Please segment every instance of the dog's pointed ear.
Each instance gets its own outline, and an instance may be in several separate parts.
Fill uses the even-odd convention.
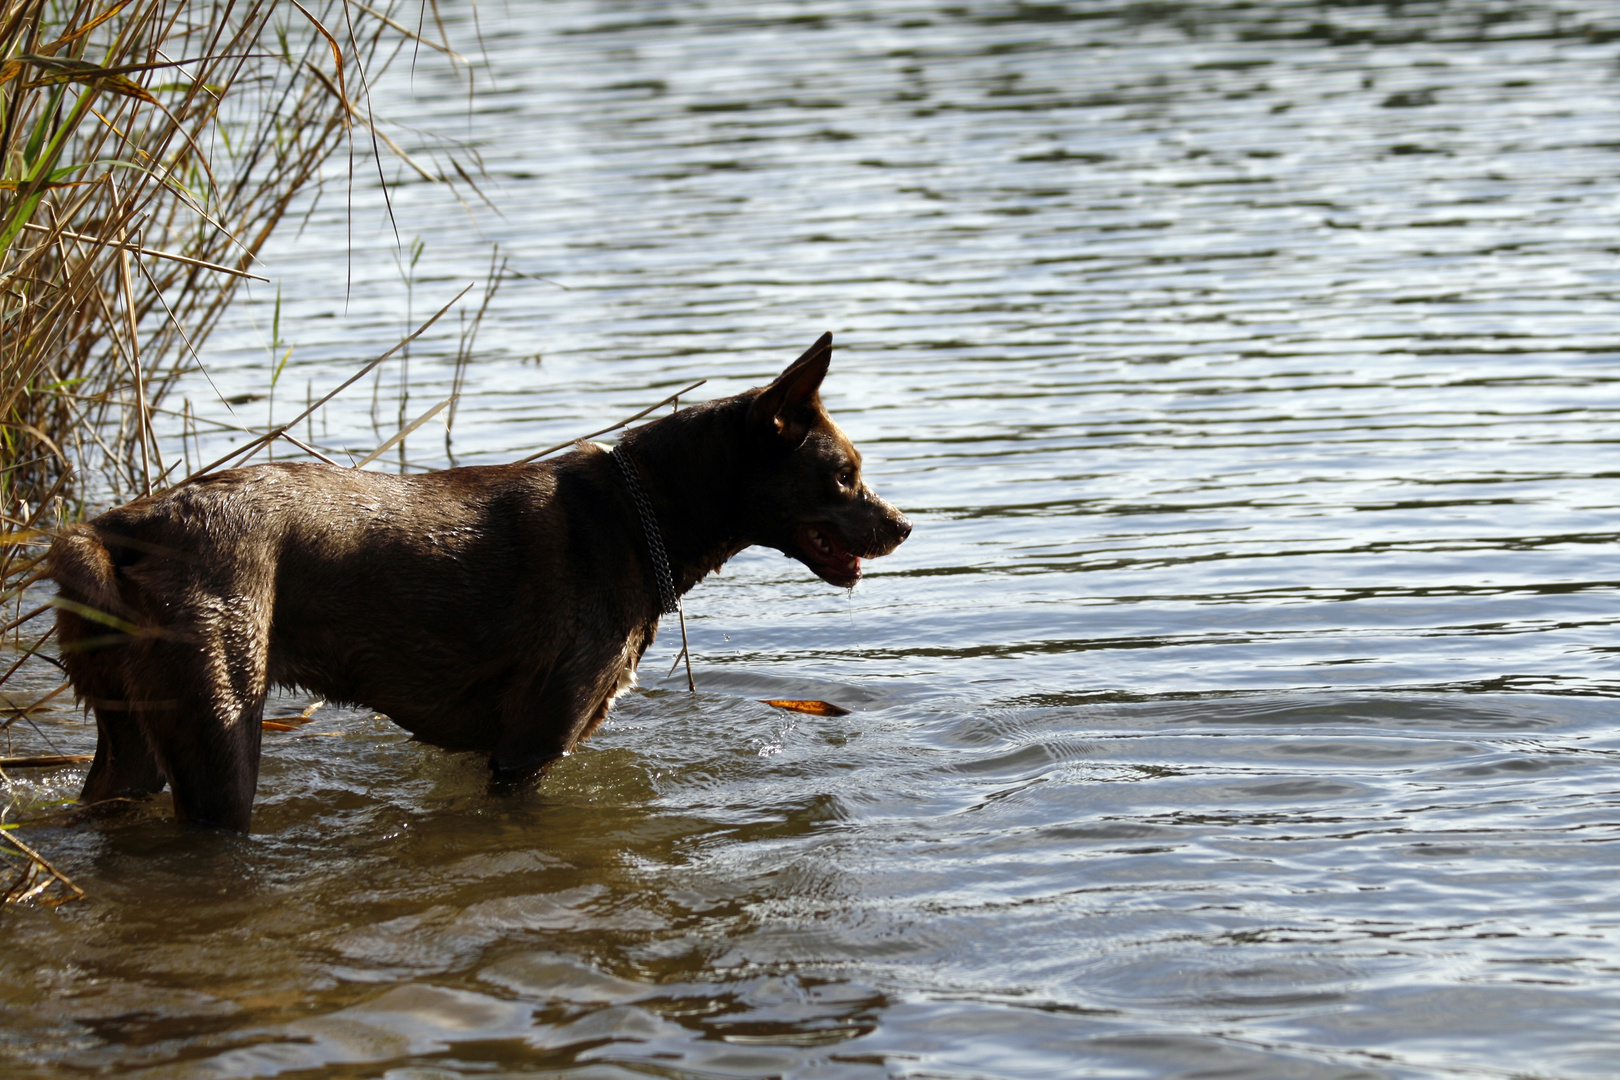
[[[819,388],[827,373],[831,355],[832,333],[825,334],[758,395],[750,410],[750,422],[757,427],[765,427],[792,446],[798,445],[807,435],[819,406]]]

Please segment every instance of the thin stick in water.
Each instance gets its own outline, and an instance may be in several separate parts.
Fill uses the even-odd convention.
[[[685,659],[689,691],[695,694],[695,683],[693,678],[689,646],[684,615],[684,608],[682,600],[677,597],[677,610],[682,637],[682,654]]]

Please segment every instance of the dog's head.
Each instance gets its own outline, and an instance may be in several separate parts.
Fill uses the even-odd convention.
[[[861,559],[887,555],[909,536],[911,524],[901,512],[870,489],[861,476],[861,454],[824,409],[818,394],[831,358],[831,333],[825,334],[771,384],[758,392],[747,411],[757,457],[750,471],[750,541],[776,549],[802,562],[822,579],[841,587],[851,587],[861,578]]]

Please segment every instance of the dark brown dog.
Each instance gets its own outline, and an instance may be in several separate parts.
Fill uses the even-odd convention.
[[[835,585],[850,587],[860,578],[860,558],[887,554],[910,534],[908,519],[863,484],[859,453],[822,408],[818,392],[830,359],[829,333],[767,387],[697,406],[629,431],[611,454],[589,443],[546,463],[458,468],[408,478],[314,464],[276,464],[222,471],[113,510],[58,537],[50,551],[64,661],[78,695],[95,711],[100,739],[81,797],[86,802],[158,792],[167,782],[180,820],[247,830],[257,778],[263,704],[270,685],[295,687],[385,713],[420,738],[448,748],[488,751],[497,781],[528,781],[600,725],[615,695],[634,682],[636,667],[673,595],[661,598],[655,559],[660,536],[676,592],[684,592],[749,544],[775,547]],[[657,526],[645,528],[637,488]]]

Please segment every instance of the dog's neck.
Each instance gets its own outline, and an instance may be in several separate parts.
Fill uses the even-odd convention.
[[[741,506],[744,470],[739,432],[747,420],[747,396],[705,403],[628,431],[620,443],[639,469],[666,548],[676,591],[683,594],[748,544],[743,532]]]

